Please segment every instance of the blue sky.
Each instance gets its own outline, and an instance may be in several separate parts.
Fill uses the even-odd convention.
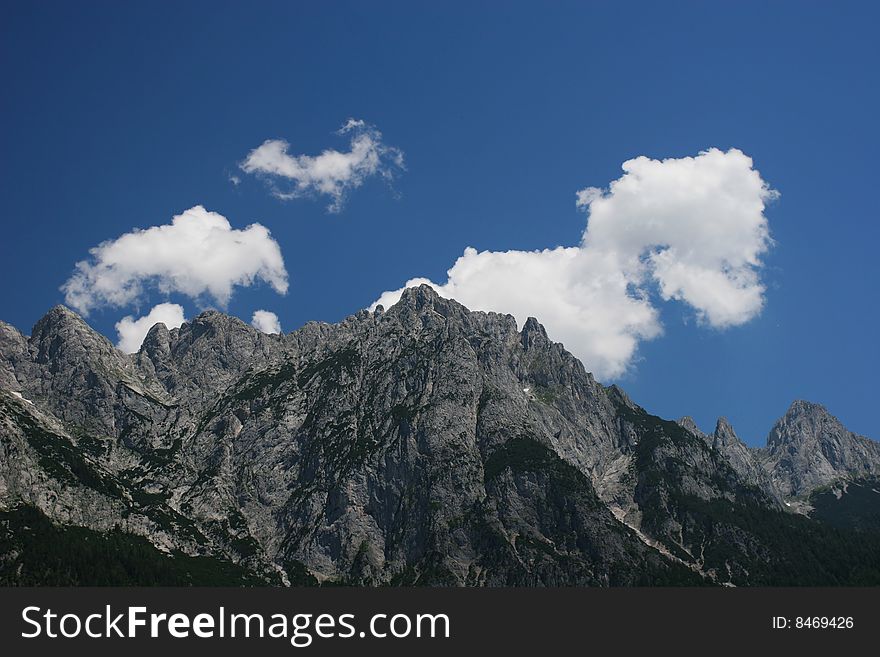
[[[49,307],[65,300],[60,288],[92,247],[133,230],[158,226],[197,204],[225,216],[236,230],[256,222],[268,228],[282,251],[290,286],[284,297],[266,283],[236,289],[227,311],[248,320],[256,308],[276,312],[286,332],[311,319],[337,321],[418,275],[440,282],[466,247],[499,251],[575,246],[588,218],[575,207],[575,191],[620,179],[622,162],[641,155],[656,159],[693,156],[710,147],[741,150],[752,158],[761,178],[782,195],[764,211],[774,245],[760,260],[765,307],[757,317],[723,330],[704,325],[686,303],[654,301],[664,335],[641,342],[627,372],[616,379],[641,405],[667,418],[691,413],[707,431],[725,414],[746,442],[757,445],[795,397],[821,402],[857,432],[880,438],[876,406],[878,241],[876,167],[880,105],[876,27],[880,12],[870,3],[785,2],[763,3],[352,3],[42,3],[5,2],[0,11],[0,209],[3,219],[0,317],[26,332]],[[350,136],[333,134],[352,116],[377,127],[385,143],[404,152],[406,168],[390,185],[375,174],[351,192],[339,213],[327,213],[328,197],[315,195],[283,201],[273,197],[265,181],[238,168],[245,157],[267,139],[285,139],[292,155],[348,149]],[[94,309],[87,321],[115,340],[114,324],[123,316],[144,314],[155,302],[181,303],[190,318],[202,307],[185,295],[148,290],[138,304]]]

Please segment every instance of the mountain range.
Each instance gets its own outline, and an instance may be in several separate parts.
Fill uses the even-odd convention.
[[[617,386],[603,386],[532,317],[519,329],[513,316],[472,311],[424,286],[408,289],[393,307],[360,312],[337,324],[311,322],[287,335],[265,335],[236,318],[211,310],[176,329],[153,325],[137,354],[125,355],[71,310],[58,305],[36,323],[29,337],[0,321],[0,585],[136,584],[553,586],[586,585],[880,585],[880,443],[852,433],[821,405],[796,400],[770,430],[765,448],[748,448],[723,417],[712,434],[704,434],[689,417],[674,422],[651,415]]]

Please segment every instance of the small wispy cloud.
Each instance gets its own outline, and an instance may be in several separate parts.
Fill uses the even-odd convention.
[[[350,119],[337,131],[338,135],[350,135],[350,144],[348,152],[328,149],[315,156],[289,154],[290,145],[286,140],[270,139],[251,151],[240,165],[241,170],[247,173],[259,175],[270,181],[272,192],[279,199],[289,199],[312,195],[324,195],[330,197],[331,201],[327,209],[332,213],[340,212],[350,191],[359,187],[370,177],[377,176],[389,181],[405,169],[403,152],[398,148],[385,144],[381,133],[374,127],[361,120]]]

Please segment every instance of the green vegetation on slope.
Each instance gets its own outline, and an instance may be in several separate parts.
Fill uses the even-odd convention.
[[[638,433],[639,442],[635,449],[637,477],[636,497],[642,512],[642,528],[682,559],[698,563],[705,572],[715,571],[718,582],[729,582],[739,586],[856,586],[880,584],[880,534],[839,529],[768,505],[766,497],[755,488],[742,484],[717,452],[676,424],[627,406],[618,400],[620,416]],[[714,491],[710,497],[694,494],[695,489]]]
[[[102,533],[79,527],[56,525],[37,509],[29,506],[21,506],[0,512],[0,586],[260,586],[267,582],[238,565],[210,557],[193,557],[181,553],[165,554],[142,537],[126,533],[118,529]]]
[[[844,492],[844,483],[813,492],[808,502],[814,509],[810,517],[825,524],[844,529],[852,529],[860,531],[880,533],[880,478],[874,477],[846,483]],[[835,488],[840,494],[840,498],[835,493]]]

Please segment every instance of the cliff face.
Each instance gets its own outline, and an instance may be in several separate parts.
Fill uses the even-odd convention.
[[[846,429],[838,419],[832,415],[821,405],[799,400],[794,402],[783,417],[776,422],[767,439],[767,447],[760,453],[764,467],[769,471],[776,486],[787,496],[803,496],[818,488],[842,479],[858,479],[880,475],[880,443],[858,435]]]
[[[710,447],[724,457],[730,467],[734,469],[742,481],[761,490],[771,499],[778,504],[784,503],[784,496],[774,482],[770,474],[761,462],[761,452],[749,447],[740,440],[730,422],[724,417],[719,418],[712,434],[705,434],[698,429],[692,418],[687,417],[679,419],[678,424],[700,438]]]
[[[782,512],[776,483],[732,432],[720,424],[712,441],[695,430],[647,414],[616,387],[604,388],[532,318],[519,331],[513,317],[471,311],[424,286],[408,290],[393,308],[357,314],[336,325],[312,323],[286,336],[266,336],[236,319],[211,311],[170,332],[161,324],[151,330],[138,354],[124,356],[68,309],[54,308],[26,339],[6,324],[0,327],[0,507],[33,506],[57,522],[105,532],[115,528],[143,536],[162,549],[232,561],[269,581],[478,585],[618,585],[672,583],[755,583],[754,553],[774,551],[774,538],[737,521],[740,516],[785,517],[795,535],[811,521]]]

